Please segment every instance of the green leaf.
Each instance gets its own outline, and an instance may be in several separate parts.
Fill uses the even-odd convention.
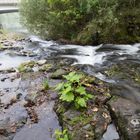
[[[86,105],[87,107],[86,102],[84,98],[77,98],[76,101],[78,105],[82,107],[86,107]]]
[[[82,75],[80,74],[76,74],[76,72],[71,72],[67,75],[62,76],[67,80],[71,82],[79,82],[82,77]]]
[[[66,94],[61,93],[63,94],[60,96],[60,99],[63,101],[72,102],[74,99],[74,94],[71,92],[70,92]]]
[[[87,99],[92,99],[93,97],[93,95],[89,94],[85,95],[89,98]]]
[[[62,76],[67,80],[69,81],[76,73],[75,72],[71,72],[67,75]]]
[[[75,74],[70,80],[72,82],[79,82],[82,77],[83,76],[79,74]]]
[[[55,90],[59,90],[58,91],[62,89],[64,85],[64,82],[61,82],[63,83],[60,83],[56,86]]]
[[[85,88],[82,86],[81,86],[77,88],[76,91],[77,92],[81,94],[81,95],[85,95],[86,93]]]
[[[63,94],[66,94],[72,90],[71,86],[68,86],[65,90],[64,88]]]

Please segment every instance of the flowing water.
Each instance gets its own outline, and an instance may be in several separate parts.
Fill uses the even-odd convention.
[[[11,67],[16,67],[21,63],[27,60],[34,59],[43,59],[47,58],[51,59],[56,58],[66,58],[73,59],[74,61],[73,65],[79,65],[84,68],[81,69],[91,75],[93,75],[107,82],[112,83],[118,84],[119,82],[123,82],[115,79],[110,79],[103,73],[104,69],[108,68],[112,65],[121,62],[125,62],[131,63],[133,62],[137,64],[140,64],[140,45],[139,43],[130,45],[112,45],[110,44],[106,45],[102,44],[98,46],[90,46],[68,45],[60,45],[53,41],[45,41],[36,36],[29,36],[29,42],[25,44],[22,51],[26,50],[26,51],[34,53],[34,57],[23,57],[15,55],[16,56],[11,56],[7,53],[6,52],[2,53],[0,53],[0,69]],[[1,14],[0,17],[0,22],[3,28],[10,31],[21,32],[25,32],[19,22],[19,17],[18,13],[13,13],[11,14]],[[102,140],[109,140],[118,139],[119,137],[113,124],[111,124],[108,128],[107,132],[104,135]],[[140,98],[140,93],[139,95],[140,87],[136,90],[135,89],[134,87],[126,86],[126,87],[129,91],[133,88],[136,92],[136,98]]]
[[[0,14],[0,23],[3,29],[6,29],[10,31],[19,31],[23,30],[23,28],[19,22],[19,14],[15,12],[16,13],[12,13]]]

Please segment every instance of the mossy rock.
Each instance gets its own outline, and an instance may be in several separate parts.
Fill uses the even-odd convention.
[[[140,84],[140,64],[133,62],[131,62],[131,63],[126,60],[123,61],[118,63],[111,66],[110,68],[105,71],[105,74],[110,78],[120,79],[124,80],[128,80],[134,83],[139,84]]]
[[[69,73],[69,72],[63,69],[59,69],[55,71],[50,77],[53,79],[62,79],[63,77],[63,75],[65,75]]]
[[[36,61],[29,61],[31,62],[26,62],[21,64],[18,68],[19,72],[32,72],[33,70],[32,69],[36,63],[34,62]]]
[[[105,107],[101,107],[101,108],[97,106],[88,106],[88,108],[86,109],[77,110],[70,105],[71,104],[67,104],[60,102],[59,102],[55,105],[55,109],[57,114],[59,118],[60,123],[62,126],[62,128],[68,130],[68,133],[71,139],[72,140],[99,140],[101,139],[103,134],[107,128],[107,125],[110,124],[111,120],[110,114],[109,113]]]

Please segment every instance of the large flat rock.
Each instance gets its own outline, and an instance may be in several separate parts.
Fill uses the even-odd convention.
[[[118,126],[120,133],[121,137],[122,135],[122,140],[140,140],[140,104],[136,103],[126,99],[119,97],[117,97],[113,99],[108,103],[114,118],[115,118],[116,125]]]

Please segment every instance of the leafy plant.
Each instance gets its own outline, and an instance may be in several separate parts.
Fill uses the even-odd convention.
[[[81,74],[76,74],[76,72],[71,72],[67,75],[62,76],[68,81],[64,82],[63,82],[57,85],[56,90],[60,91],[59,92],[60,97],[59,99],[66,102],[73,103],[74,103],[75,107],[78,108],[83,107],[87,107],[87,101],[93,97],[92,95],[87,93],[85,88],[86,87],[82,86],[81,80],[83,77],[83,75]]]
[[[67,135],[67,130],[59,131],[61,130],[56,130],[55,132],[56,140],[69,140],[68,133]]]
[[[88,44],[108,43],[114,43],[114,41],[118,43],[127,40],[131,40],[134,42],[139,42],[140,35],[139,34],[140,23],[139,19],[140,8],[140,4],[139,0],[21,0],[20,8],[20,12],[22,16],[22,21],[30,31],[40,35],[46,39],[52,39],[56,40],[63,39],[69,40],[73,42],[76,41],[77,43]],[[137,39],[139,41],[133,41]],[[131,23],[133,25],[131,28]]]

